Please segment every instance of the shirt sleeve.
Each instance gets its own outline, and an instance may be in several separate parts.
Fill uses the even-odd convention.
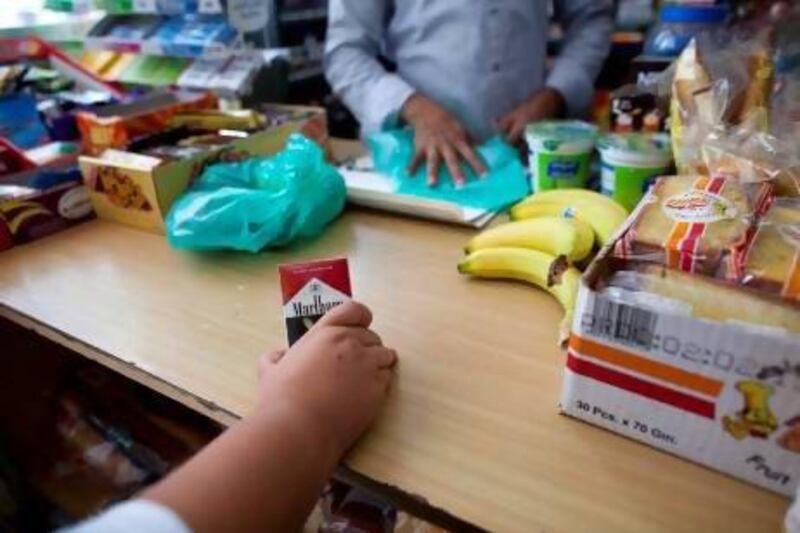
[[[146,500],[138,499],[115,505],[97,516],[61,531],[64,533],[135,533],[148,532],[171,533],[191,533],[190,529],[174,511],[162,505]]]
[[[784,520],[784,528],[786,533],[800,533],[800,487],[798,487],[794,500],[788,510]]]
[[[611,0],[555,0],[554,5],[556,18],[563,26],[565,35],[562,48],[549,74],[546,85],[559,91],[565,99],[569,116],[578,116],[586,114],[591,107],[594,91],[594,83],[609,52],[613,20],[613,8]]]
[[[414,92],[414,88],[398,75],[387,72],[377,59],[379,53],[389,11],[389,0],[330,0],[325,55],[325,68],[326,76],[334,92],[340,96],[359,121],[364,131],[377,131],[396,122],[403,104]]]

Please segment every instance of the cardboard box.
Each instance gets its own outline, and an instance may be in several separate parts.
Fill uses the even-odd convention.
[[[73,164],[65,166],[55,166],[43,167],[30,171],[0,177],[0,194],[12,188],[22,192],[10,196],[0,197],[0,251],[44,237],[95,217],[86,188],[81,181]],[[44,188],[31,188],[31,186],[53,180],[57,175],[60,181]]]
[[[601,290],[615,270],[627,268],[617,264],[607,248],[585,273],[579,292],[560,402],[562,412],[779,493],[793,496],[800,472],[800,336],[772,328],[694,318],[687,304],[661,296],[633,298],[621,292],[614,294]]]
[[[244,138],[236,140],[222,150],[213,150],[201,155],[175,161],[164,161],[159,158],[118,150],[106,150],[101,157],[81,156],[80,164],[84,180],[87,185],[92,203],[99,218],[115,221],[159,234],[165,231],[164,220],[172,204],[186,189],[192,180],[207,166],[230,157],[259,156],[274,154],[283,148],[286,140],[291,133],[298,131],[323,145],[327,145],[327,124],[324,109],[312,107],[268,105],[269,128]]]
[[[152,93],[134,102],[105,106],[93,112],[83,110],[77,114],[77,125],[81,135],[84,152],[90,155],[98,155],[108,148],[123,148],[136,138],[162,131],[175,113],[216,108],[217,98],[209,92],[166,91]]]

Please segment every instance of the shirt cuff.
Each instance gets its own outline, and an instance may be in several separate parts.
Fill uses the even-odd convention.
[[[362,126],[366,133],[371,133],[399,126],[400,112],[407,99],[415,92],[414,88],[399,76],[395,74],[385,74],[370,89],[367,93],[366,112]]]
[[[156,531],[162,533],[191,533],[190,529],[175,512],[163,505],[143,499],[134,499],[111,507],[97,516],[61,531],[65,533],[137,533],[145,531]]]
[[[589,80],[579,67],[560,59],[555,65],[548,77],[545,86],[556,90],[563,96],[566,106],[567,116],[576,117],[586,116],[591,109],[594,93],[593,80]]]

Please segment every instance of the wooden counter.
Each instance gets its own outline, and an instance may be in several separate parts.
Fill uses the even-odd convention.
[[[228,253],[198,255],[171,250],[162,237],[104,222],[94,222],[0,254],[0,313],[226,424],[247,413],[255,398],[256,360],[262,351],[285,344],[276,265],[283,262],[340,255],[349,256],[355,295],[375,309],[375,329],[402,354],[396,381],[382,419],[347,461],[356,472],[424,498],[428,503],[488,529],[507,531],[778,531],[788,500],[557,413],[563,355],[555,348],[560,309],[548,295],[518,283],[472,281],[458,276],[455,267],[470,231],[372,213],[350,211],[317,240],[291,252],[253,255]]]

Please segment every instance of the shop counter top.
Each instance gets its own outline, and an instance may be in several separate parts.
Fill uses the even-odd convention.
[[[319,238],[289,251],[256,254],[230,253],[196,254],[171,250],[163,237],[103,221],[90,222],[41,240],[0,253],[0,314],[228,425],[250,412],[256,397],[256,361],[263,352],[285,344],[277,264],[335,256],[349,257],[354,295],[374,308],[374,327],[401,356],[388,402],[378,423],[346,460],[349,471],[389,490],[409,495],[477,526],[498,531],[778,531],[788,503],[786,499],[557,413],[564,355],[557,347],[557,328],[563,312],[545,292],[517,283],[477,281],[461,277],[455,269],[470,230],[365,211],[350,209]]]

